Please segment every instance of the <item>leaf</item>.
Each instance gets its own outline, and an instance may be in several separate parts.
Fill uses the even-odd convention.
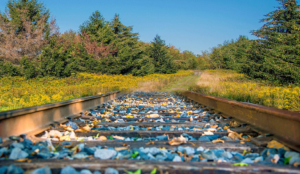
[[[226,141],[220,139],[220,138],[217,139],[212,141],[212,143],[220,143],[218,142],[223,143]]]
[[[97,139],[101,141],[106,141],[108,139],[104,136],[101,136]],[[113,139],[113,138],[112,137],[112,139]]]
[[[112,136],[114,139],[122,140],[126,139],[124,137],[120,136]]]
[[[268,149],[269,148],[273,148],[278,149],[283,148],[285,150],[289,150],[287,147],[275,140],[273,140],[271,141],[267,144]]]
[[[155,142],[153,141],[149,141],[151,142],[146,143],[146,145],[150,145],[150,144],[154,145]]]
[[[289,164],[289,162],[291,158],[291,156],[290,156],[286,158],[284,158],[284,164]]]
[[[108,139],[113,140],[113,137],[111,136],[108,137],[110,138]]]
[[[99,133],[95,136],[93,136],[94,139],[98,139],[99,135]]]
[[[133,172],[129,171],[124,171],[128,174],[141,174],[141,169],[136,170],[138,171]]]
[[[300,163],[296,162],[292,165],[295,167],[299,167],[300,165]]]
[[[118,151],[125,150],[129,148],[127,147],[115,147],[115,150]]]
[[[27,158],[22,158],[24,159],[18,159],[14,161],[21,162],[31,162],[31,160]]]
[[[181,136],[177,138],[172,138],[174,139],[168,142],[170,145],[178,145],[182,144],[187,143],[186,139],[181,135]]]
[[[241,167],[248,166],[248,164],[246,163],[236,163],[232,165],[235,166],[240,166]]]
[[[134,158],[139,155],[139,152],[138,151],[134,151],[132,155],[130,156],[133,158]]]
[[[246,150],[244,150],[243,152],[243,156],[244,155],[248,153],[252,153]]]
[[[152,174],[156,174],[157,169],[155,168],[149,173]]]

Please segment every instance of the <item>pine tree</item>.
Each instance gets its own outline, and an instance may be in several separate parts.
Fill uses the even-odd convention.
[[[260,30],[254,31],[253,30],[253,34],[261,38],[257,44],[255,49],[260,49],[259,55],[254,53],[251,58],[255,62],[252,67],[254,72],[249,72],[251,75],[280,83],[300,83],[300,15],[299,6],[295,0],[278,0],[281,2],[281,6],[278,9],[267,14],[265,19],[261,20],[265,23]]]
[[[89,20],[85,21],[79,28],[80,28],[80,34],[84,35],[83,34],[85,33],[89,35],[92,41],[102,42],[101,38],[102,32],[105,27],[107,23],[104,18],[98,10],[94,12],[93,12],[91,16],[90,15]]]
[[[0,56],[7,60],[16,64],[18,64],[23,57],[25,57],[31,60],[36,60],[35,58],[39,55],[41,50],[50,40],[50,36],[57,33],[58,29],[55,23],[55,20],[48,21],[49,15],[49,11],[45,9],[42,3],[39,3],[35,0],[10,0],[7,4],[6,13],[0,14]]]
[[[133,73],[133,69],[135,75],[140,75],[135,73],[138,71],[134,70],[134,69],[138,67],[137,65],[140,61],[138,60],[142,58],[142,50],[138,45],[138,33],[133,33],[132,31],[132,27],[123,25],[120,20],[119,15],[116,14],[114,18],[110,24],[109,25],[113,34],[112,44],[114,49],[117,50],[113,56],[114,57],[107,58],[102,61],[102,67],[103,65],[102,71],[103,73],[116,74],[129,74]]]
[[[168,55],[166,48],[165,41],[161,39],[159,35],[156,35],[156,36],[153,41],[149,51],[150,57],[151,58],[154,60],[155,69],[155,73],[159,73],[166,74],[174,73],[178,70],[177,69],[170,55]]]
[[[5,18],[7,22],[8,21],[16,27],[16,34],[18,35],[20,32],[25,31],[25,26],[24,22],[21,17],[25,15],[22,12],[22,10],[26,10],[26,19],[30,21],[32,25],[32,27],[36,27],[38,24],[38,22],[42,17],[44,21],[45,19],[46,28],[45,26],[44,33],[47,35],[45,36],[47,39],[50,33],[50,26],[49,21],[50,13],[48,9],[46,9],[43,3],[38,2],[38,0],[10,0],[7,2],[6,13],[10,14],[8,16],[4,13],[0,15]]]

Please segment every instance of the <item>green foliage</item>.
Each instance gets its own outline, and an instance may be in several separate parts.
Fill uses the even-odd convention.
[[[243,70],[248,63],[248,60],[251,49],[253,45],[253,41],[250,40],[244,36],[241,36],[235,41],[232,40],[231,42],[226,41],[223,45],[219,45],[218,47],[214,47],[211,54],[210,55],[210,61],[211,61],[214,68],[219,69],[223,68],[226,69],[231,69],[235,70],[239,72],[243,72]]]
[[[119,15],[115,15],[114,19],[112,21],[109,25],[113,34],[114,38],[112,42],[108,44],[113,45],[113,49],[118,51],[116,51],[111,57],[106,58],[101,61],[102,68],[101,72],[103,73],[110,74],[129,74],[133,73],[135,66],[138,67],[133,63],[137,63],[140,61],[138,60],[142,58],[142,50],[139,48],[138,43],[138,33],[133,33],[132,31],[132,27],[128,27],[124,25],[120,22]]]
[[[34,78],[38,76],[36,67],[35,63],[29,60],[29,59],[25,57],[23,58],[22,58],[20,62],[23,67],[23,71],[24,71],[23,73],[25,78],[27,79]]]
[[[12,63],[1,60],[0,61],[0,77],[7,76],[17,76],[21,75],[20,68],[21,67],[14,66]]]
[[[257,75],[261,78],[279,83],[300,83],[300,56],[299,52],[300,48],[300,15],[299,6],[295,0],[280,0],[282,6],[276,10],[267,14],[265,19],[262,20],[262,22],[266,22],[262,27],[262,28],[256,31],[253,31],[253,34],[261,38],[258,42],[257,47],[261,47],[259,54],[254,54],[251,56],[251,60],[255,60],[258,62],[254,64],[253,70],[254,72],[249,73],[250,77],[253,74]]]
[[[45,30],[46,38],[48,38],[49,34],[49,25],[48,20],[50,15],[49,10],[44,7],[43,3],[42,3],[37,0],[8,0],[6,10],[8,10],[10,19],[6,19],[8,20],[16,26],[16,35],[20,32],[25,30],[24,26],[25,27],[20,18],[20,10],[27,10],[27,20],[30,20],[32,24],[35,24],[32,26],[36,26],[37,22],[41,17],[43,15],[45,15],[45,19],[47,24],[47,26]],[[5,16],[4,14],[0,14],[0,15]]]
[[[144,76],[149,74],[158,73],[169,74],[174,73],[179,69],[196,69],[199,64],[200,59],[191,52],[187,51],[180,53],[177,49],[166,46],[164,41],[157,35],[151,44],[139,41],[138,33],[134,33],[131,26],[126,26],[120,21],[120,17],[116,14],[110,22],[105,20],[99,11],[95,11],[79,28],[79,34],[71,30],[62,34],[54,33],[50,34],[48,21],[50,14],[43,4],[38,2],[38,0],[8,0],[7,7],[11,14],[11,19],[6,19],[16,25],[16,33],[20,32],[24,30],[24,26],[19,19],[20,14],[19,10],[27,10],[27,17],[35,27],[42,15],[46,15],[46,29],[44,33],[46,37],[47,42],[36,51],[34,57],[30,57],[31,53],[20,57],[25,57],[20,61],[21,66],[1,62],[0,67],[3,67],[0,71],[0,75],[23,75],[27,78],[31,78],[48,76],[63,77],[67,77],[76,72],[84,72],[110,74],[132,74],[136,76]],[[183,60],[184,64],[177,64],[173,61],[177,58],[171,53],[172,49]]]
[[[61,45],[58,40],[59,40],[58,36],[56,36],[51,38],[50,43],[47,47],[44,48],[40,57],[40,71],[43,76],[67,77],[71,75],[72,69],[76,69],[77,65],[75,61],[71,61],[73,60],[71,53],[72,49],[70,48],[65,49],[62,43]]]
[[[156,174],[157,169],[155,168],[149,173],[152,174]]]
[[[149,57],[153,59],[153,61],[155,69],[155,73],[169,74],[174,73],[177,71],[177,67],[175,65],[171,56],[167,54],[167,50],[165,45],[165,41],[161,39],[159,35],[158,36],[157,34],[148,51],[149,53]]]
[[[138,170],[134,172],[128,171],[125,172],[128,174],[141,174],[141,169],[138,169]]]
[[[241,167],[248,166],[248,164],[246,163],[236,163],[232,165],[235,166],[240,166]]]
[[[225,42],[223,45],[213,48],[210,58],[211,62],[215,68],[233,69],[238,72],[245,73],[251,77],[266,80],[276,84],[287,84],[291,83],[300,84],[300,30],[300,12],[296,0],[278,0],[281,2],[281,6],[276,10],[267,14],[265,19],[261,20],[265,23],[260,30],[253,31],[253,34],[260,38],[259,40],[252,41],[242,36],[237,41]]]

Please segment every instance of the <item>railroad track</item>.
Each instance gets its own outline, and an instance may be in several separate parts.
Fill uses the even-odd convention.
[[[131,94],[122,94],[118,92],[113,92],[107,94],[36,107],[5,112],[0,113],[0,135],[5,140],[0,146],[0,173],[4,171],[17,172],[23,170],[28,172],[37,169],[41,172],[64,173],[86,173],[98,171],[106,174],[133,172],[139,170],[143,173],[250,173],[300,173],[299,163],[300,158],[299,149],[299,113],[284,111],[207,96],[186,91],[182,96],[171,95],[164,93],[148,93],[138,92]],[[275,123],[267,116],[272,115]]]

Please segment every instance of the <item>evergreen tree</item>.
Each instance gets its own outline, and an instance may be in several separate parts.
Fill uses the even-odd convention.
[[[30,21],[33,27],[36,27],[38,22],[41,18],[44,18],[46,26],[44,30],[45,34],[46,34],[45,38],[49,38],[48,37],[50,33],[50,26],[48,21],[50,16],[50,14],[49,10],[44,7],[43,3],[42,3],[37,0],[8,0],[6,10],[9,14],[9,16],[6,16],[5,13],[1,14],[0,15],[5,18],[7,22],[8,21],[15,26],[16,35],[25,30],[24,21],[22,21],[20,17],[24,15],[21,10],[27,10],[26,17],[26,19]]]
[[[159,35],[156,35],[149,50],[149,51],[150,58],[152,58],[154,63],[155,69],[155,73],[159,73],[166,74],[174,73],[178,70],[177,69],[170,55],[167,54],[166,46],[165,45],[165,41],[161,39]]]
[[[256,45],[256,49],[260,49],[259,54],[254,54],[250,57],[252,61],[255,61],[252,71],[256,72],[249,72],[249,74],[254,76],[273,81],[280,83],[300,83],[300,15],[299,6],[295,0],[278,0],[281,2],[281,6],[276,10],[267,14],[265,19],[262,20],[262,22],[266,22],[262,27],[262,28],[256,31],[253,31],[253,34],[261,38]]]
[[[90,15],[89,20],[84,22],[79,28],[80,28],[80,32],[81,34],[86,33],[90,36],[92,41],[96,40],[96,41],[100,42],[99,39],[99,30],[102,30],[105,26],[107,22],[105,20],[98,10],[94,12],[93,12],[91,16]]]
[[[112,57],[104,59],[102,62],[102,71],[103,73],[114,74],[126,74],[133,73],[133,69],[135,74],[138,71],[134,69],[140,66],[135,65],[140,62],[139,60],[143,57],[143,53],[142,49],[138,46],[138,33],[133,33],[132,31],[132,27],[128,27],[122,24],[119,18],[119,15],[115,15],[114,19],[112,21],[109,25],[113,34],[112,44],[114,49],[117,50],[112,56]]]

